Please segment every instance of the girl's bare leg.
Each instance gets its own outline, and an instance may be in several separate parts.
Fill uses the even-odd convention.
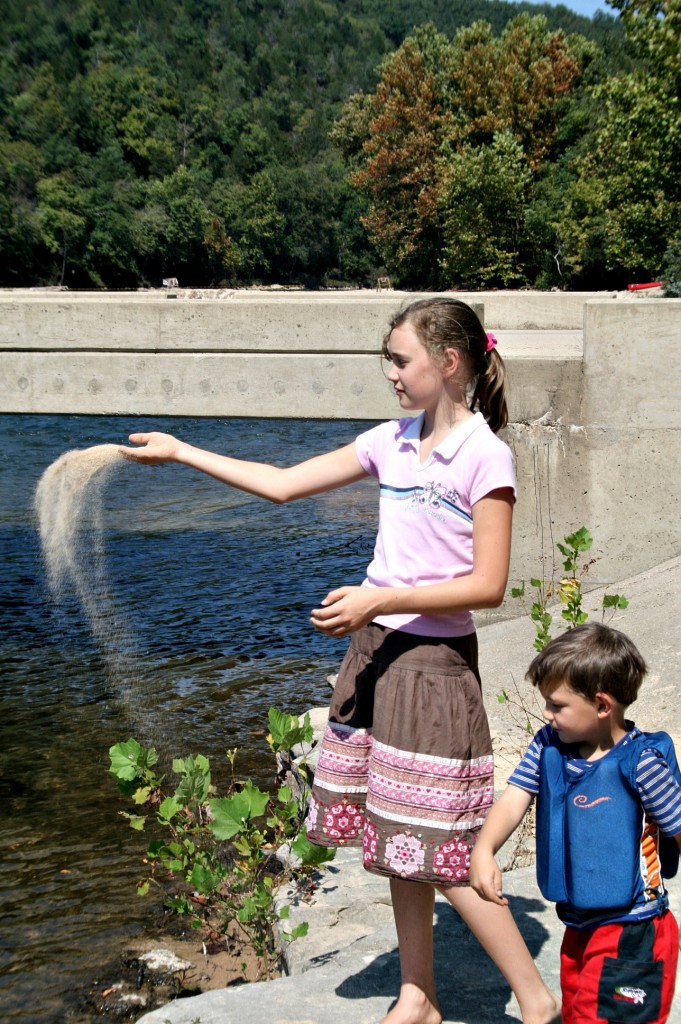
[[[382,1024],[441,1024],[442,1018],[435,991],[433,953],[433,921],[435,892],[430,884],[391,878],[391,894],[399,947],[401,974],[401,987],[398,1001],[383,1020]]]
[[[449,902],[453,906],[493,960],[511,987],[518,1001],[524,1024],[546,1024],[560,1020],[560,1000],[544,983],[510,912],[508,907],[501,907],[483,900],[469,887],[455,887],[441,890]]]

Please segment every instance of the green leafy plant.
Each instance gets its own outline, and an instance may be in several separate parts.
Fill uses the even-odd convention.
[[[209,924],[211,929],[225,931],[234,923],[259,959],[261,975],[269,978],[278,960],[277,936],[288,942],[307,933],[305,922],[288,932],[281,924],[288,918],[288,906],[276,909],[276,892],[283,883],[334,857],[335,852],[310,844],[305,835],[304,824],[308,793],[307,773],[293,762],[292,751],[299,743],[311,743],[313,733],[307,714],[304,721],[270,708],[268,743],[278,762],[278,785],[274,795],[257,788],[250,779],[238,781],[233,773],[237,750],[226,751],[232,775],[227,796],[219,797],[212,782],[209,759],[200,754],[174,759],[171,766],[178,783],[168,791],[164,777],[156,774],[158,755],[154,748],[144,748],[133,738],[110,747],[110,773],[116,778],[119,790],[130,800],[135,810],[119,812],[133,829],[143,831],[150,822],[162,836],[149,841],[145,862],[150,872],[136,887],[141,897],[169,878],[179,883],[164,902],[177,913],[188,917],[194,929]],[[283,860],[276,855],[284,849],[288,854]],[[295,791],[283,779],[295,781]]]
[[[583,560],[592,549],[593,537],[585,526],[567,535],[556,546],[562,557],[562,572],[557,580],[555,572],[551,579],[535,577],[529,580],[534,597],[528,612],[535,627],[534,649],[542,651],[552,638],[552,628],[554,621],[554,611],[561,607],[560,616],[567,624],[568,630],[588,620],[588,614],[583,608],[583,581],[595,559]],[[530,706],[514,681],[513,690],[504,689],[496,696],[499,702],[508,705],[513,712],[516,720],[530,735],[534,732],[537,722],[543,724],[543,717],[539,711]],[[628,605],[628,599],[622,595],[604,593],[601,603],[601,615],[604,622],[607,613],[625,609]],[[526,599],[526,586],[523,580],[520,585],[511,589],[511,597],[521,600]]]
[[[536,635],[533,646],[540,652],[552,638],[550,632],[554,617],[550,607],[551,599],[557,599],[562,606],[561,616],[571,628],[586,621],[589,615],[582,608],[583,592],[583,580],[595,559],[591,559],[580,566],[581,559],[592,548],[593,538],[585,526],[564,537],[564,542],[556,545],[563,558],[562,567],[564,571],[559,581],[536,578],[531,578],[530,583],[536,595],[529,612],[530,616],[535,625]],[[602,603],[603,619],[608,610],[625,609],[629,601],[622,595],[603,594]],[[525,580],[518,586],[511,589],[512,598],[522,599],[526,596]]]

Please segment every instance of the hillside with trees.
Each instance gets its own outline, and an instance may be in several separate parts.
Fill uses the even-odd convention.
[[[658,273],[679,239],[679,0],[649,3],[612,0],[613,14],[584,19],[562,7],[491,0],[65,0],[5,0],[0,28],[0,286],[62,284],[74,288],[138,288],[172,275],[188,286],[295,284],[311,287],[367,286],[383,273],[405,287],[595,287]]]

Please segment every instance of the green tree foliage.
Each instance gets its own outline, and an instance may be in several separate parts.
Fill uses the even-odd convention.
[[[373,82],[374,69],[391,44],[373,20],[349,15],[341,4],[312,0],[134,0],[92,0],[77,4],[64,0],[9,1],[0,32],[0,179],[4,187],[0,208],[0,284],[64,282],[71,286],[131,287],[176,275],[186,285],[277,280],[319,283],[332,269],[339,280],[341,254],[357,236],[345,213],[355,201],[327,134],[347,95]],[[359,236],[365,253],[370,250],[365,236]]]
[[[599,265],[628,275],[628,280],[650,280],[662,273],[669,248],[681,245],[681,88],[681,0],[612,0],[612,5],[621,11],[623,25],[638,57],[639,67],[614,76],[594,90],[601,112],[596,125],[593,148],[579,162],[579,178],[568,190],[560,228],[568,257],[575,269],[586,277]]]
[[[373,284],[383,264],[403,282],[424,287],[453,282],[453,267],[462,259],[469,280],[554,283],[559,275],[557,214],[572,176],[570,160],[592,128],[591,96],[582,85],[601,82],[609,68],[633,68],[618,22],[609,16],[582,19],[562,7],[486,0],[78,0],[6,0],[0,25],[0,285],[66,282],[71,287],[131,288],[176,275],[185,286],[272,282]],[[465,194],[463,173],[485,177],[472,217],[495,219],[477,269],[470,243],[457,242],[456,194]],[[499,147],[510,146],[511,164],[500,168]],[[596,263],[603,260],[600,234],[592,246]],[[518,190],[507,210],[498,205],[507,200],[514,181]],[[585,183],[580,203],[591,196]],[[381,130],[393,148],[381,144]]]
[[[532,173],[522,146],[508,128],[494,135],[490,144],[476,147],[466,143],[444,163],[440,204],[443,223],[443,250],[439,263],[443,277],[447,280],[465,281],[473,288],[499,282],[503,287],[512,287],[525,282],[523,249],[527,248],[525,219],[532,185]]]
[[[541,269],[531,251],[530,213],[539,181],[553,153],[567,95],[579,77],[592,50],[584,41],[571,43],[562,33],[550,33],[545,17],[522,15],[508,23],[500,37],[494,37],[489,24],[481,21],[459,31],[451,43],[430,25],[418,29],[382,65],[375,93],[352,99],[332,135],[354,166],[353,182],[367,201],[364,225],[387,267],[399,282],[411,287],[426,282],[438,287],[517,285],[535,281]]]

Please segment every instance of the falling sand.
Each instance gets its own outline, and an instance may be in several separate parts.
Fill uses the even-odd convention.
[[[115,444],[104,444],[81,450],[67,451],[47,468],[38,482],[35,494],[35,508],[48,583],[54,600],[59,603],[67,594],[77,596],[105,665],[112,688],[134,719],[139,696],[139,660],[108,587],[105,559],[102,494],[109,476],[126,461]]]
[[[103,552],[103,534],[101,520],[101,492],[106,479],[122,457],[115,444],[104,444],[81,450],[68,451],[51,464],[43,474],[36,488],[35,503],[42,549],[50,587],[54,597],[58,600],[69,586],[73,586],[81,599],[88,595],[88,567],[82,564],[83,556],[82,548],[84,517],[94,525],[95,554]],[[84,600],[85,610],[89,610]]]

